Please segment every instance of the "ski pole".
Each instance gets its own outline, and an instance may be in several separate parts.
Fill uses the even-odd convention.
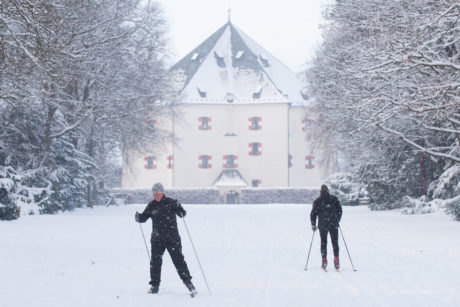
[[[357,271],[354,266],[349,252],[344,236],[341,228],[339,224],[339,226],[340,232],[346,248],[348,256],[350,260],[352,267],[354,271]]]
[[[307,270],[309,259],[311,250],[314,237],[316,231],[313,231],[313,233],[310,245],[307,259],[305,267],[305,270]]]
[[[182,217],[183,222],[187,232],[192,246],[198,263],[202,274],[207,288],[210,295],[211,295],[211,292],[206,279],[204,272],[202,267],[197,253],[194,245],[189,231],[187,225],[185,221],[185,217]]]
[[[148,249],[144,233],[140,222],[139,225],[142,235],[146,249],[148,256],[150,262],[151,259],[150,254]]]

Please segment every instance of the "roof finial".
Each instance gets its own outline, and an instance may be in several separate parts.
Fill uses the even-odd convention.
[[[228,14],[228,22],[231,22],[231,10],[230,6],[227,10]]]

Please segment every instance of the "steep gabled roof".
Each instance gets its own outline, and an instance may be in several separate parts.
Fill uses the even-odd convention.
[[[182,103],[233,103],[237,104],[254,103],[281,103],[304,104],[307,99],[301,92],[301,84],[292,71],[249,37],[236,27],[229,21],[172,67],[171,71],[177,74],[179,85],[182,95]]]

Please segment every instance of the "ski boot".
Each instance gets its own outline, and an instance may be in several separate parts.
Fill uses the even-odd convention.
[[[197,292],[196,288],[194,286],[191,281],[187,282],[185,284],[190,293],[190,295],[192,298],[196,296]]]
[[[335,256],[334,259],[334,266],[337,272],[340,268],[339,257],[337,256]]]
[[[321,266],[324,271],[328,270],[327,269],[327,259],[328,258],[324,257],[322,259],[322,264]]]
[[[154,285],[149,289],[148,293],[153,294],[157,294],[159,291],[159,285]]]

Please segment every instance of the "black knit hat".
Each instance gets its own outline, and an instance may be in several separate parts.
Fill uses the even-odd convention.
[[[323,184],[320,189],[321,194],[329,193],[329,190],[327,186]]]

